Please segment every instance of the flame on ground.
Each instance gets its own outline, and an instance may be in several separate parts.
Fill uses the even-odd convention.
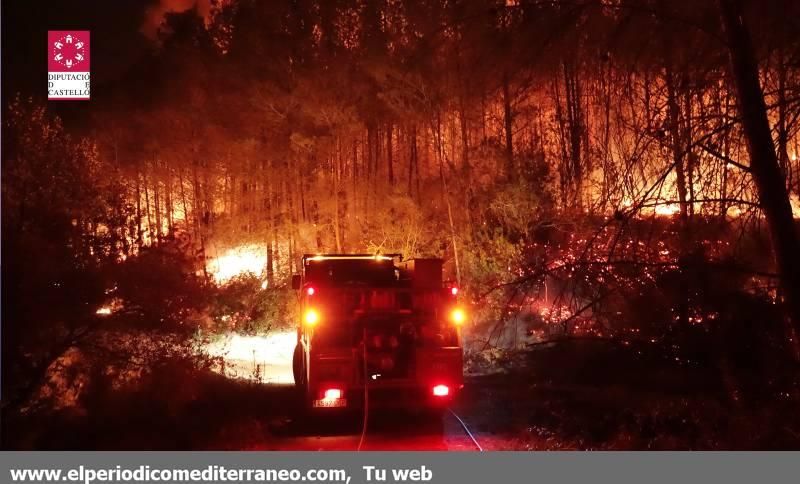
[[[281,384],[291,384],[295,381],[292,372],[292,359],[297,337],[294,331],[269,332],[266,336],[244,336],[233,333],[229,333],[213,341],[203,345],[202,350],[210,356],[222,358],[224,364],[214,370],[230,378],[254,380],[262,383]]]
[[[224,284],[239,276],[250,274],[260,277],[265,273],[267,261],[267,250],[265,246],[257,244],[248,244],[226,250],[216,257],[211,258],[207,265],[207,270],[217,284]]]
[[[124,305],[122,300],[118,298],[112,298],[96,309],[95,314],[98,316],[104,317],[109,316],[116,313],[124,308]],[[107,294],[117,289],[115,288],[110,290],[106,291]]]
[[[672,216],[680,212],[680,205],[676,203],[667,203],[663,204],[660,204],[656,206],[654,210],[656,215],[665,216]]]

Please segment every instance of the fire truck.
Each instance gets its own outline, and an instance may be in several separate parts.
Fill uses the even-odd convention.
[[[302,273],[292,277],[292,287],[298,291],[300,320],[297,329],[297,343],[293,358],[294,381],[307,408],[317,411],[324,409],[397,408],[444,409],[463,386],[462,353],[460,327],[466,319],[466,313],[459,303],[457,285],[442,283],[443,260],[431,258],[404,260],[401,255],[343,254],[308,255],[302,257]]]

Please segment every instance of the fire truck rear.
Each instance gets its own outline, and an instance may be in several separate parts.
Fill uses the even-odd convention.
[[[315,409],[342,408],[361,408],[368,402],[369,407],[445,408],[463,386],[460,326],[466,319],[465,311],[458,305],[458,287],[442,283],[442,259],[416,259],[404,261],[400,255],[330,255],[305,255],[302,260],[302,274],[293,277],[293,288],[299,291],[301,320],[297,329],[297,343],[293,360],[294,380],[308,407]]]

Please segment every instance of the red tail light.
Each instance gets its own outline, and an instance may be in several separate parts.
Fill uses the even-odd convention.
[[[450,290],[451,294],[451,295],[455,296],[457,295],[459,291],[458,287],[453,286]]]
[[[308,296],[313,296],[315,292],[315,288],[313,287],[308,287],[306,290]]]
[[[444,397],[449,395],[449,387],[445,385],[440,384],[433,387],[432,392],[434,396],[440,397]]]
[[[324,399],[327,400],[337,400],[341,398],[342,396],[342,390],[337,388],[329,388],[324,391]]]

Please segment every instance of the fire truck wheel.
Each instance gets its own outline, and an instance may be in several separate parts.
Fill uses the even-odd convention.
[[[304,390],[306,384],[305,379],[306,374],[304,366],[304,353],[301,345],[297,343],[293,355],[293,373],[295,385],[298,390]]]

